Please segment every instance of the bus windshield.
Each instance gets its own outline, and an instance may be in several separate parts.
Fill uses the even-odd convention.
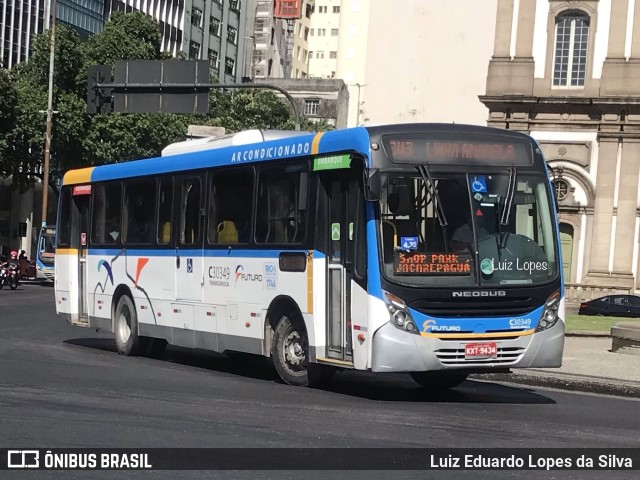
[[[516,167],[499,169],[491,168],[475,173],[432,173],[423,165],[405,173],[390,173],[383,176],[383,191],[381,203],[381,234],[383,274],[394,283],[418,286],[434,286],[482,287],[547,283],[558,276],[558,260],[552,213],[553,205],[545,174],[530,171],[518,171]]]
[[[37,257],[44,265],[51,266],[54,264],[55,252],[55,227],[46,226],[42,228],[40,235],[38,248],[37,251]]]

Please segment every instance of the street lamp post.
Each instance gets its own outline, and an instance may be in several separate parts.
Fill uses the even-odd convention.
[[[251,41],[251,48],[249,54],[250,63],[249,65],[250,69],[249,73],[250,75],[251,81],[255,81],[255,57],[254,59],[255,51],[255,46],[256,40],[255,35],[252,35],[244,37],[244,39],[250,39]]]
[[[361,94],[361,88],[362,88],[368,85],[369,84],[365,84],[356,83],[352,84],[357,87],[358,91],[357,98],[357,109],[356,126],[360,126],[361,106],[361,100],[360,102]]]
[[[42,183],[43,187],[42,202],[42,225],[47,225],[48,197],[49,175],[49,167],[51,146],[53,113],[53,90],[54,70],[55,48],[55,31],[56,9],[56,0],[51,0],[49,12],[50,16],[50,52],[49,67],[48,90],[48,101],[46,115],[45,143],[43,165],[43,176]]]

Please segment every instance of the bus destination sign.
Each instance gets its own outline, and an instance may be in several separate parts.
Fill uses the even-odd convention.
[[[472,270],[471,254],[431,253],[407,252],[396,252],[394,256],[394,271],[395,275],[428,275],[432,274],[441,275],[470,275]]]
[[[531,154],[526,143],[515,141],[502,141],[497,138],[476,139],[475,137],[468,138],[441,138],[406,136],[386,137],[382,140],[386,151],[391,161],[398,163],[422,163],[445,164],[453,163],[468,164],[485,164],[489,162],[501,162],[511,165],[531,165]]]

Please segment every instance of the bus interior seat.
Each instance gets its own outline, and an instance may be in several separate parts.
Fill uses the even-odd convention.
[[[170,242],[171,232],[171,226],[170,222],[165,222],[162,227],[160,238],[161,243],[165,244]]]
[[[231,244],[238,243],[238,231],[236,227],[234,222],[229,220],[225,220],[218,224],[218,243]]]

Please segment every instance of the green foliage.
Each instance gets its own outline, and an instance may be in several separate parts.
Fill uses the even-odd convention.
[[[127,60],[136,59],[157,60],[161,58],[161,36],[158,22],[151,17],[139,12],[127,13],[113,12],[101,33],[91,36],[86,46],[86,66],[97,64],[105,64],[113,66],[117,60]]]
[[[86,110],[87,69],[91,65],[104,64],[114,66],[116,61],[137,59],[156,60],[168,59],[168,54],[160,52],[161,40],[159,24],[150,17],[140,13],[125,13],[113,12],[103,31],[83,43],[74,31],[62,25],[56,26],[55,70],[53,96],[53,130],[50,163],[50,185],[55,186],[59,178],[69,169],[158,156],[165,145],[185,139],[188,124],[197,124],[221,126],[232,132],[251,128],[272,129],[294,129],[294,120],[287,102],[269,90],[213,90],[210,95],[210,113],[206,115],[132,114],[87,115]],[[49,32],[34,36],[31,59],[8,72],[0,69],[0,176],[13,176],[13,185],[21,189],[29,188],[41,175],[44,147],[49,71],[50,41]],[[302,121],[302,130],[327,130],[330,126]]]
[[[9,145],[8,138],[14,127],[16,122],[18,105],[17,92],[15,88],[15,83],[9,72],[5,69],[0,68],[0,175],[8,167],[10,162],[7,158]]]
[[[77,33],[64,25],[56,25],[54,72],[54,84],[56,92],[74,92],[80,95],[84,94],[76,83],[76,77],[84,62],[81,41]],[[48,31],[33,37],[32,52],[28,62],[18,64],[16,71],[20,78],[27,79],[34,85],[47,89],[49,80],[50,62],[50,32]]]

